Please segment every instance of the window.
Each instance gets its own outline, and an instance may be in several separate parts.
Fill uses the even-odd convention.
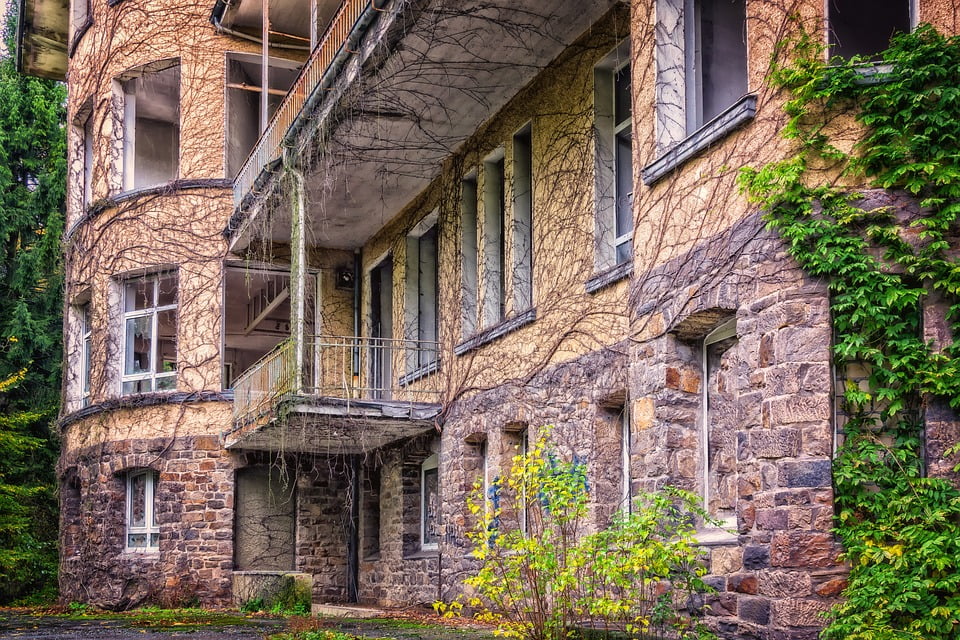
[[[159,543],[159,528],[156,521],[155,499],[157,479],[156,472],[149,470],[131,472],[127,477],[126,488],[126,550],[131,551],[145,551],[158,549]]]
[[[631,261],[633,222],[632,110],[631,69],[629,58],[630,42],[624,42],[595,68],[595,133],[596,159],[595,191],[597,268],[602,271]]]
[[[830,55],[848,58],[858,55],[869,57],[874,56],[888,47],[891,37],[898,32],[908,32],[911,28],[911,2],[907,0],[890,0],[883,2],[872,0],[828,0],[828,27]]]
[[[87,407],[90,401],[90,380],[91,376],[90,372],[91,358],[91,318],[90,303],[87,303],[82,306],[81,315],[81,390],[82,406]]]
[[[736,527],[737,483],[737,414],[736,369],[735,365],[737,337],[736,319],[730,319],[707,334],[703,341],[703,427],[701,436],[704,504],[710,515],[720,520],[725,528]]]
[[[529,519],[528,514],[529,510],[529,506],[528,502],[529,498],[527,490],[529,488],[524,484],[522,487],[521,494],[518,498],[518,524],[520,532],[526,537],[529,533]],[[519,433],[519,448],[518,455],[525,460],[529,454],[529,429],[522,429]]]
[[[300,67],[294,62],[270,58],[267,97],[267,114],[263,117],[263,90],[262,57],[254,54],[228,53],[226,57],[227,73],[226,114],[226,164],[227,176],[231,178],[236,176],[256,143],[265,124],[273,114],[297,77]]]
[[[478,212],[478,190],[476,173],[474,173],[464,178],[461,184],[461,254],[462,292],[463,305],[461,322],[462,326],[462,336],[466,338],[472,336],[476,331],[478,290],[478,252],[477,248]]]
[[[438,325],[438,228],[436,222],[437,216],[433,213],[407,237],[406,250],[406,310],[405,327],[406,338],[414,343],[408,351],[407,369],[410,373],[437,363]],[[425,231],[421,231],[425,226],[429,226]]]
[[[83,35],[92,23],[90,7],[90,0],[72,0],[70,7],[70,32],[69,43],[71,56],[79,40]]]
[[[621,509],[626,513],[632,513],[632,485],[631,451],[632,447],[631,426],[629,411],[629,403],[625,402],[619,414],[619,418],[621,453]]]
[[[93,116],[92,113],[84,120],[82,128],[83,144],[83,174],[82,197],[82,206],[84,210],[90,205],[93,199],[92,194],[93,152],[94,154],[93,137]]]
[[[482,254],[482,265],[481,280],[482,286],[481,327],[485,328],[496,324],[505,317],[505,276],[504,183],[504,158],[502,148],[484,160],[483,171],[483,216],[480,243]]]
[[[515,313],[530,308],[533,304],[532,267],[532,212],[533,208],[532,143],[531,126],[528,124],[513,136],[513,237],[512,248],[514,281],[513,282],[513,309]]]
[[[174,272],[138,278],[126,281],[123,286],[124,338],[122,393],[127,394],[172,390],[176,387],[177,364],[176,343],[177,321],[177,276]]]
[[[421,550],[438,550],[439,536],[440,509],[439,491],[438,456],[434,453],[421,464],[421,523],[420,530]]]
[[[122,96],[122,121],[123,143],[122,166],[122,190],[127,191],[154,186],[177,178],[179,166],[179,138],[180,132],[179,115],[180,70],[178,63],[165,62],[166,68],[159,70],[139,70],[119,83]]]
[[[747,91],[746,0],[685,0],[684,8],[686,92],[686,125],[688,134],[693,132],[737,102]]]

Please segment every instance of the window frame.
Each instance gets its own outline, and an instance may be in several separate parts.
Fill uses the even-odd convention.
[[[701,373],[701,415],[700,452],[703,463],[701,475],[703,507],[712,517],[717,517],[710,511],[710,409],[709,395],[710,383],[710,373],[708,347],[715,344],[731,338],[739,338],[737,331],[737,317],[731,317],[721,322],[706,334],[701,341],[702,350]],[[717,526],[708,528],[721,530],[725,532],[729,529],[737,530],[737,518],[735,514],[726,518],[717,518],[722,522]]]
[[[618,416],[620,434],[621,456],[621,510],[627,514],[632,514],[633,504],[631,453],[632,449],[632,435],[629,404],[629,399],[626,399]]]
[[[156,489],[159,479],[158,474],[155,470],[147,468],[132,471],[126,474],[125,530],[124,547],[127,553],[147,553],[159,551],[159,541],[160,533],[159,526],[156,520]],[[144,477],[144,526],[132,526],[133,490],[134,480],[140,477]],[[130,546],[130,537],[144,534],[146,542],[144,546]],[[155,535],[156,543],[152,545]]]
[[[81,305],[79,314],[81,326],[80,337],[81,350],[80,351],[80,385],[81,407],[87,407],[90,403],[90,390],[91,376],[90,372],[92,340],[91,317],[91,304],[89,301]]]
[[[158,317],[160,313],[173,310],[175,314],[174,343],[176,349],[179,326],[179,315],[178,311],[180,290],[179,275],[176,269],[122,279],[121,284],[121,332],[120,395],[125,396],[146,393],[176,392],[179,361],[172,372],[157,372],[152,370],[147,372],[126,374],[128,336],[127,331],[127,320],[150,317],[151,331],[150,345],[151,361],[151,369],[157,368],[153,361],[157,358],[158,336]],[[149,281],[153,282],[152,297],[153,306],[138,310],[126,311],[128,286],[137,281],[145,282]],[[172,304],[157,305],[160,292],[159,281],[172,275],[176,286]],[[151,380],[151,389],[145,392],[141,391],[124,392],[124,385],[129,382],[139,382],[145,380]],[[157,389],[157,378],[163,379],[172,378],[174,387],[168,389]]]
[[[420,464],[420,520],[419,525],[420,551],[439,551],[439,539],[435,542],[427,542],[428,518],[428,505],[426,479],[427,473],[432,472],[436,475],[437,481],[437,506],[439,509],[439,483],[438,454],[431,454]]]
[[[440,228],[438,211],[434,211],[414,227],[406,237],[404,309],[404,335],[406,342],[406,374],[401,378],[400,385],[406,384],[436,370],[439,364],[440,308],[439,302],[440,272]],[[432,252],[424,253],[425,238],[432,238]],[[432,269],[432,274],[423,272]]]

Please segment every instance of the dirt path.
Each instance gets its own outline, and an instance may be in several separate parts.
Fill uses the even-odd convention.
[[[260,640],[269,634],[282,631],[286,621],[273,619],[259,619],[240,625],[185,626],[182,630],[168,627],[163,630],[153,630],[135,627],[125,620],[89,618],[80,620],[46,616],[37,616],[2,613],[0,617],[0,638],[39,640],[254,640]]]

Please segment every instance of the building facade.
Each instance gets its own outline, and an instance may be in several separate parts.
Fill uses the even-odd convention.
[[[804,274],[735,185],[738,168],[784,157],[782,95],[763,82],[776,44],[801,23],[843,56],[876,53],[894,32],[925,22],[956,33],[960,11],[948,1],[893,2],[867,26],[851,19],[865,8],[855,1],[570,0],[457,3],[440,0],[215,0],[22,0],[19,62],[26,72],[67,79],[69,91],[64,400],[61,427],[62,597],[119,609],[148,601],[224,605],[250,598],[279,574],[308,577],[315,601],[420,605],[455,596],[470,565],[465,498],[478,478],[496,476],[548,424],[561,447],[585,460],[591,482],[591,523],[601,527],[634,493],[670,484],[696,492],[723,526],[701,531],[716,595],[707,618],[724,637],[814,638],[846,581],[834,536],[831,464],[838,436],[828,285]],[[946,469],[938,443],[958,440],[957,416],[942,408],[928,413],[940,437],[927,440],[934,471]],[[905,196],[886,203],[901,210],[917,206]]]

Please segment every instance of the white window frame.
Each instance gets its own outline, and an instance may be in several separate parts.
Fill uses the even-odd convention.
[[[632,439],[629,400],[626,400],[619,415],[621,446],[621,509],[627,514],[632,513],[632,476],[631,459]]]
[[[507,317],[507,289],[506,233],[506,167],[504,147],[499,147],[484,159],[483,164],[482,208],[483,212],[479,236],[480,276],[480,328],[485,329],[498,324]]]
[[[158,474],[151,468],[129,472],[126,477],[125,532],[125,551],[133,553],[155,552],[159,550],[159,527],[156,521],[155,503]],[[133,481],[141,476],[145,477],[144,490],[144,526],[135,526],[131,524],[132,518],[133,496]],[[146,544],[141,547],[130,547],[130,538],[135,535],[146,535]],[[151,544],[155,535],[157,540],[156,544]]]
[[[629,77],[631,67],[629,59],[624,63],[616,68],[612,72],[613,92],[613,104],[611,108],[613,113],[614,165],[614,185],[615,194],[614,217],[614,260],[617,265],[632,261],[633,215],[633,201],[634,197],[633,184],[632,106],[624,119],[618,123],[616,119],[616,100],[618,84],[617,80],[625,71]],[[620,174],[621,164],[619,156],[619,141],[624,138],[629,139],[630,143],[630,157],[628,162],[630,190],[626,193],[620,193],[621,176]],[[630,224],[628,228],[623,229],[619,228],[620,220],[620,209],[624,206],[628,208]],[[626,256],[621,259],[620,254],[621,247],[627,247]]]
[[[150,392],[158,392],[157,385],[159,380],[170,378],[174,379],[174,388],[160,391],[175,391],[178,366],[171,372],[162,372],[158,373],[152,370],[144,373],[126,374],[127,350],[127,321],[131,319],[150,317],[151,325],[151,370],[156,368],[158,332],[158,317],[161,312],[172,310],[176,311],[178,307],[180,288],[179,278],[177,272],[164,272],[154,274],[125,279],[121,281],[121,309],[126,310],[127,285],[137,281],[153,281],[153,306],[138,310],[130,311],[123,311],[121,329],[122,341],[120,395],[132,395],[139,392],[124,393],[123,389],[124,383],[150,380],[151,384]],[[177,290],[173,303],[165,305],[157,305],[160,290],[159,283],[162,278],[173,274],[177,284]],[[176,330],[179,331],[179,317],[177,317]]]
[[[461,335],[465,340],[476,333],[478,324],[479,281],[478,276],[479,264],[478,239],[478,186],[477,171],[473,169],[461,179],[461,236],[460,240],[461,258],[461,291],[462,299],[461,322]]]
[[[439,549],[439,542],[426,542],[427,534],[427,499],[426,484],[425,480],[427,472],[432,471],[437,471],[438,489],[439,489],[438,454],[432,454],[423,461],[420,470],[420,551],[435,551]]]
[[[533,287],[533,243],[534,171],[533,136],[532,123],[528,122],[514,133],[512,143],[512,237],[511,247],[512,261],[513,312],[518,313],[533,307],[534,302]]]
[[[412,229],[406,239],[405,310],[405,337],[408,342],[406,370],[408,375],[426,374],[436,370],[439,363],[440,308],[439,304],[440,268],[439,246],[440,242],[439,211],[434,211]],[[432,231],[435,245],[432,256],[421,256],[422,238]],[[428,281],[424,280],[424,267],[433,271],[427,274]]]
[[[528,488],[524,485],[521,493],[518,497],[518,526],[521,533],[526,538],[529,534],[529,523],[528,512],[529,502],[526,490]],[[519,432],[519,455],[525,460],[529,453],[529,429],[525,428]]]
[[[712,330],[703,339],[702,344],[701,381],[701,400],[702,414],[700,444],[702,463],[702,489],[703,509],[709,513],[710,498],[709,483],[710,479],[709,458],[710,445],[709,378],[708,347],[729,338],[737,336],[737,322],[735,317],[723,322]],[[720,529],[737,529],[737,517],[734,515],[721,520]]]

